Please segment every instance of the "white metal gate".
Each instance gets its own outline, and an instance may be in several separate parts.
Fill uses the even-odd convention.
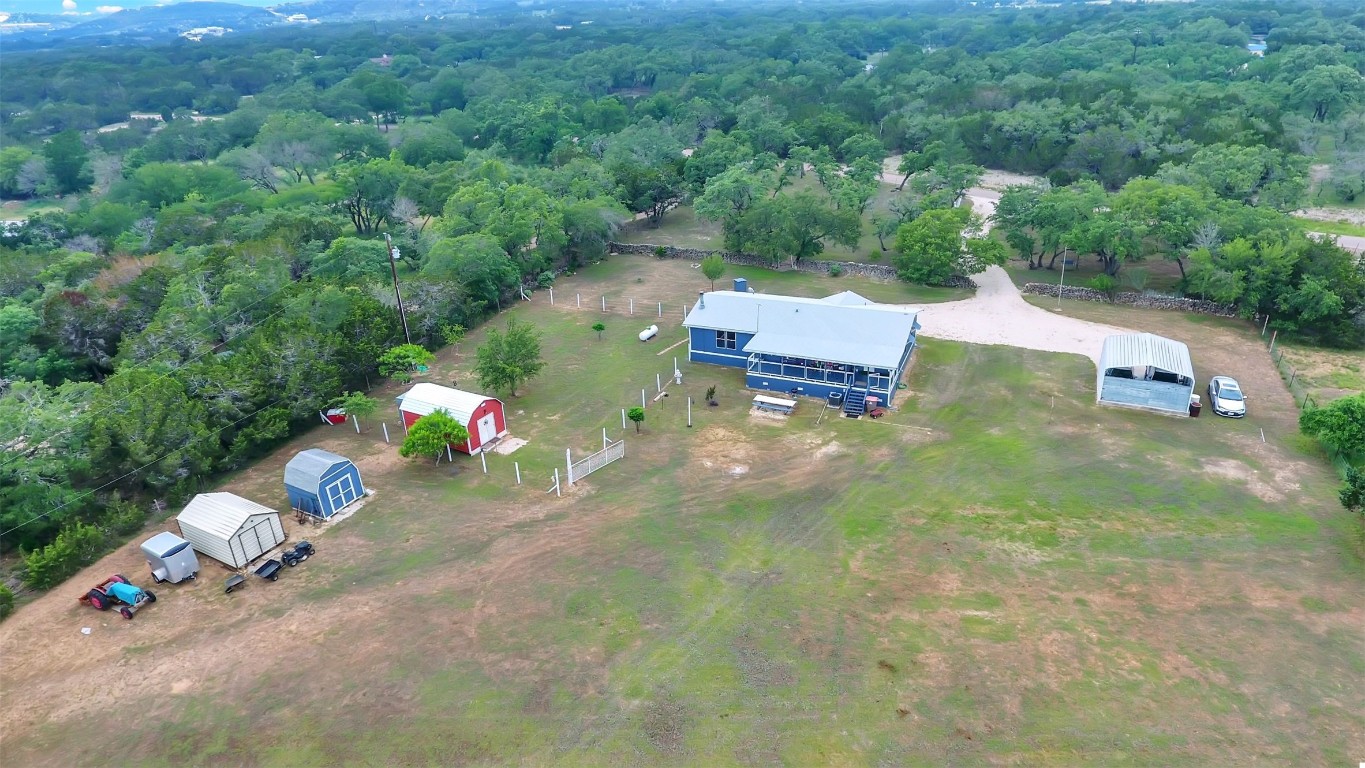
[[[568,464],[568,479],[570,484],[587,476],[593,472],[623,457],[625,453],[625,441],[624,439],[608,444],[602,449],[577,462],[570,460]]]

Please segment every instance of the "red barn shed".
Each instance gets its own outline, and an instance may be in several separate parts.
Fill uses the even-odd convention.
[[[470,437],[465,443],[451,445],[453,449],[472,455],[477,454],[487,446],[507,433],[504,405],[499,399],[430,383],[419,383],[407,392],[397,398],[400,416],[406,428],[411,426],[418,418],[440,410],[445,411],[468,430]]]

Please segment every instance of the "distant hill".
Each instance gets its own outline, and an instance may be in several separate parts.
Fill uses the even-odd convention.
[[[128,8],[110,13],[83,13],[83,7],[75,13],[51,13],[52,7],[61,3],[48,0],[0,0],[16,7],[0,24],[0,35],[7,49],[16,50],[91,44],[96,45],[139,44],[159,42],[178,36],[195,35],[207,36],[248,32],[277,25],[297,23],[299,13],[312,22],[345,22],[429,17],[468,12],[475,7],[473,0],[391,0],[381,3],[370,0],[315,0],[265,7],[261,3],[188,2]]]

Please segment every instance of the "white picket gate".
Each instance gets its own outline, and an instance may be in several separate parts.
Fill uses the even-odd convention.
[[[625,456],[625,441],[623,439],[615,442],[608,442],[604,448],[578,461],[573,461],[570,454],[566,454],[568,469],[568,480],[571,485],[576,481],[583,479],[593,472]]]

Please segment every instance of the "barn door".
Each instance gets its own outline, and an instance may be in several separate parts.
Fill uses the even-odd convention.
[[[489,413],[478,420],[477,427],[477,432],[480,445],[486,444],[494,439],[497,434],[495,414]]]
[[[333,514],[338,511],[357,498],[358,493],[351,475],[344,475],[328,485],[325,491],[330,502]]]

